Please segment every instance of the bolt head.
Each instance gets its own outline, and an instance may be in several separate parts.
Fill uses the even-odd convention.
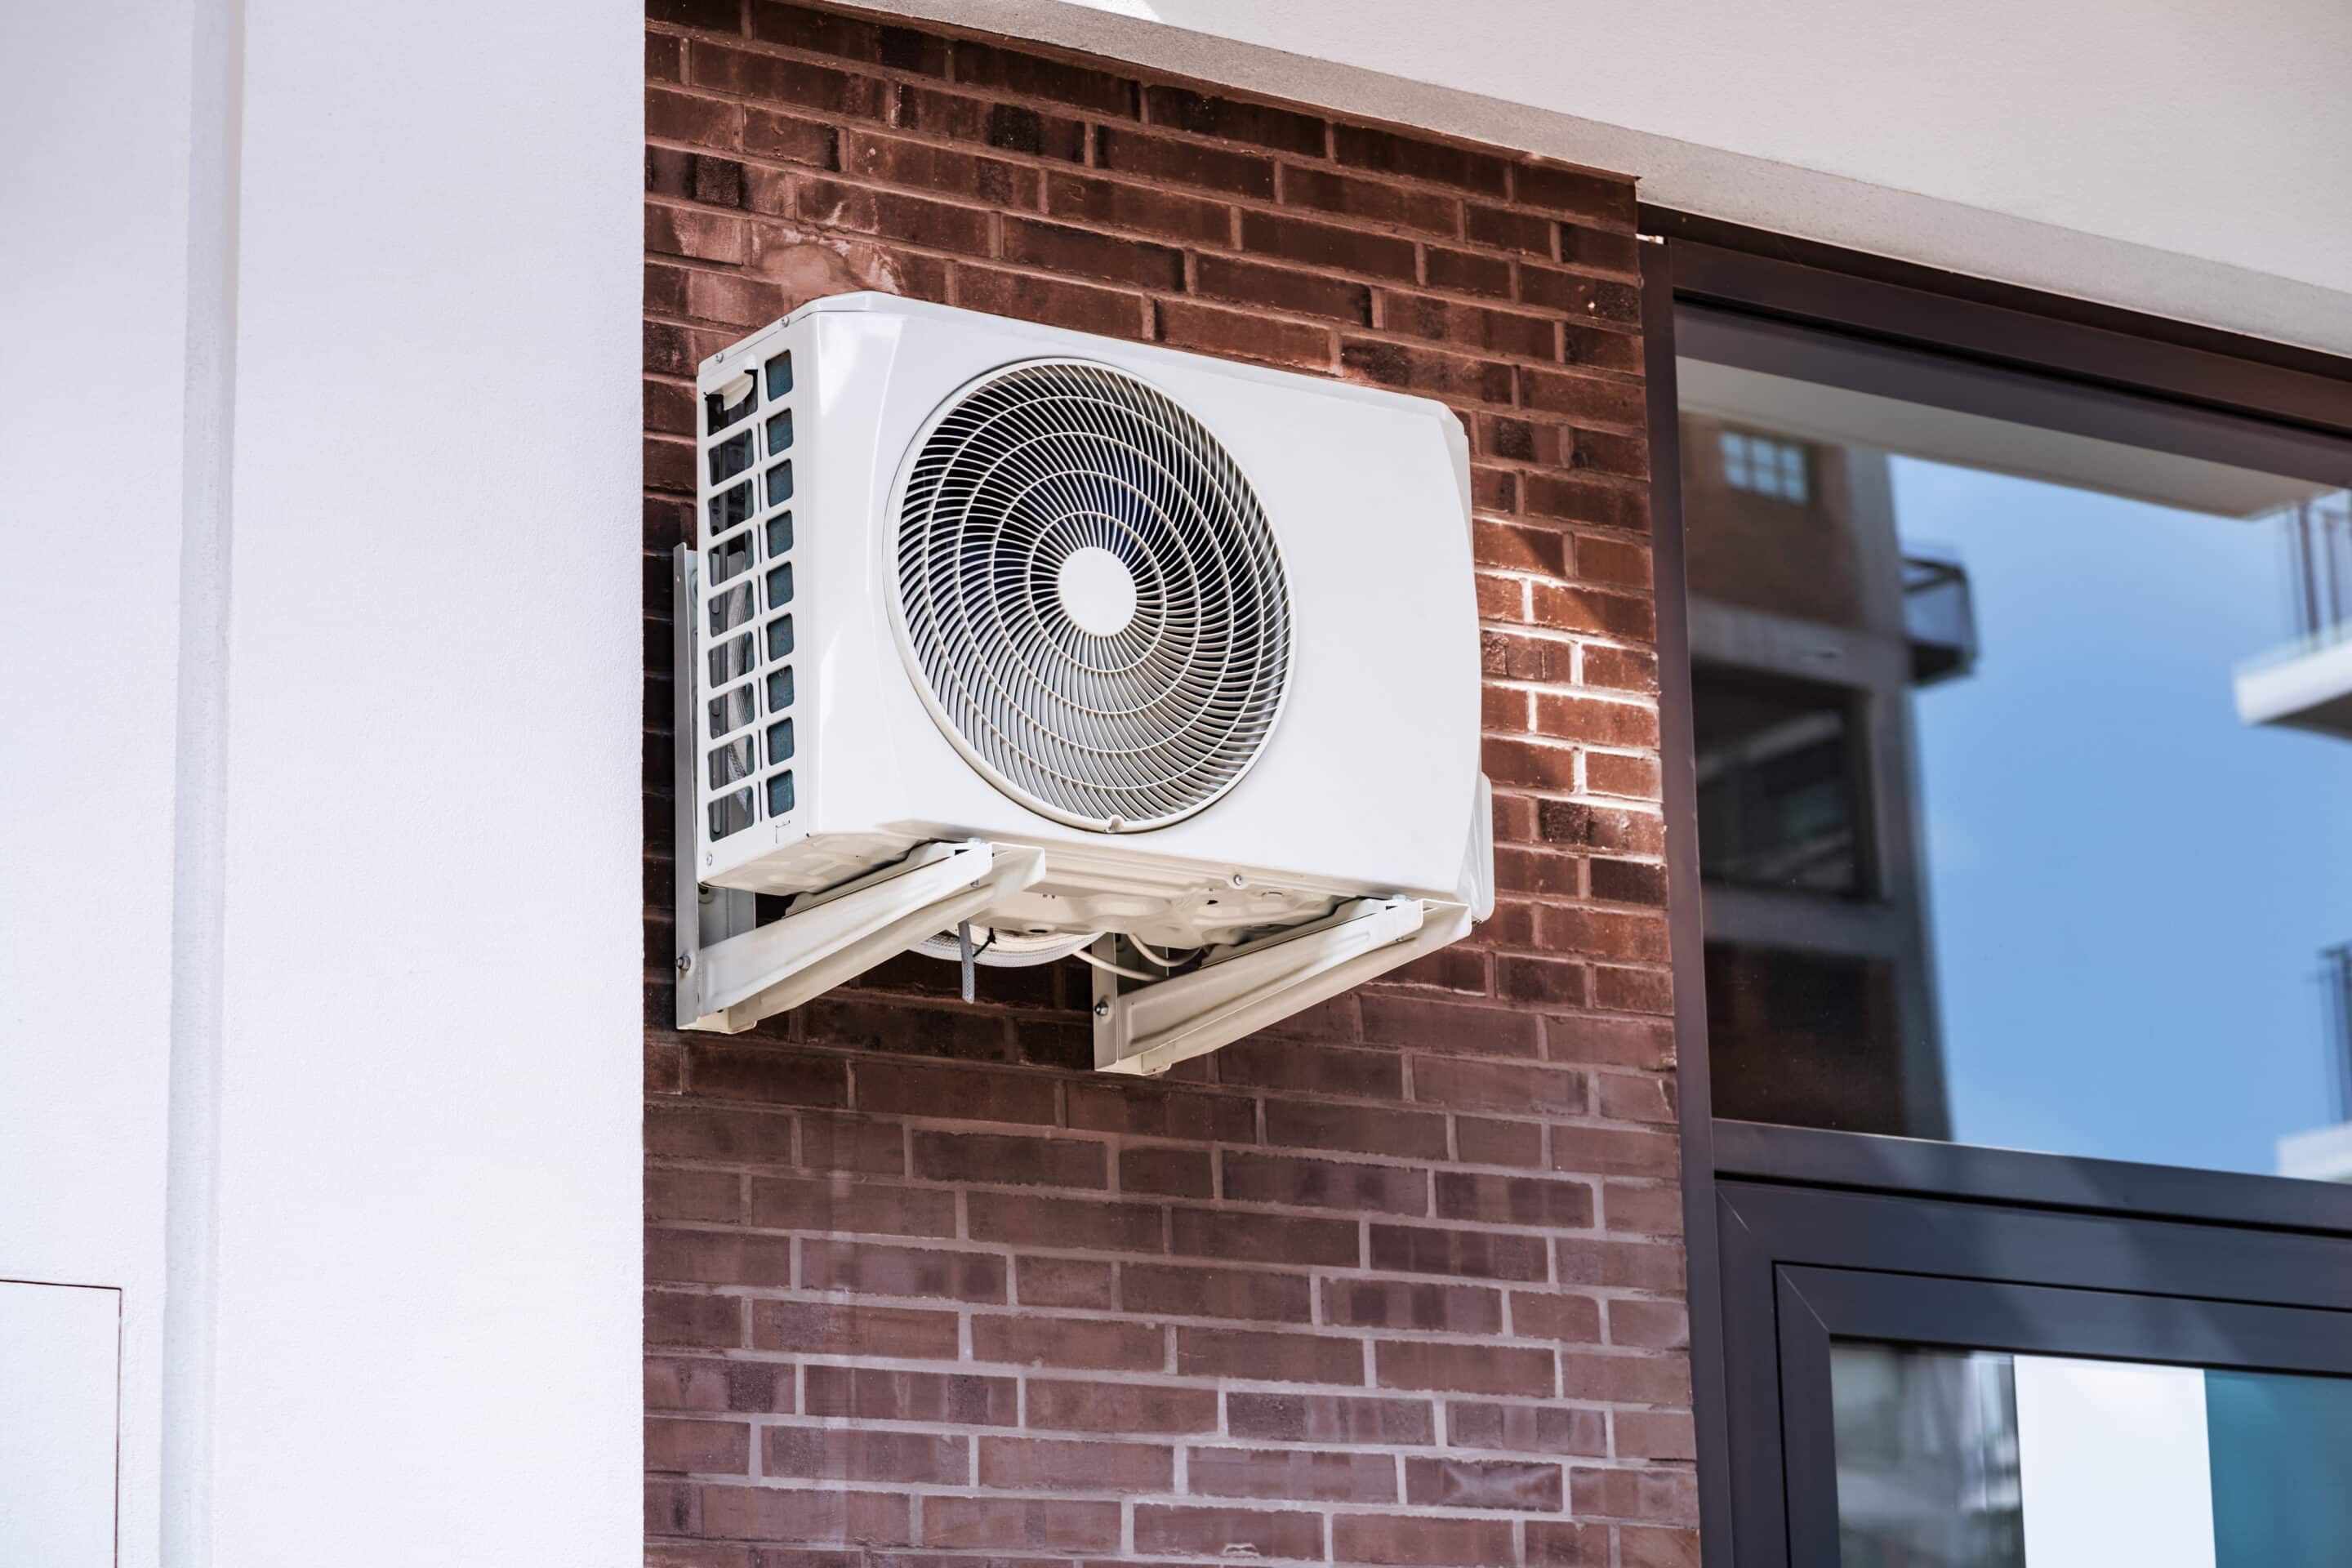
[[[1237,889],[1245,886],[1245,879],[1242,874],[1236,872],[1230,875],[1228,881],[1230,887]]]
[[[1093,1010],[1094,1016],[1098,1018],[1106,1018],[1109,1016],[1111,1009],[1108,1001],[1099,1001],[1095,1004]]]
[[[690,972],[693,966],[693,956],[689,953],[681,953],[677,960],[677,969],[682,975]]]

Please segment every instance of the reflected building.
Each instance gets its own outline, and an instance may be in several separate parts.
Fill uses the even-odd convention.
[[[1916,689],[1969,675],[1978,653],[1968,574],[1958,560],[1906,548],[1897,538],[1889,455],[1869,446],[1808,439],[1708,406],[1705,374],[1685,389],[1682,437],[1699,835],[1705,893],[1707,1004],[1717,1116],[1940,1139],[1951,1136],[1934,984],[1909,699]]]

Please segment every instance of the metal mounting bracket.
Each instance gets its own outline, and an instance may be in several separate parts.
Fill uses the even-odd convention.
[[[698,903],[679,889],[677,1026],[736,1034],[777,1013],[794,1007],[1039,880],[1045,868],[1042,851],[972,841],[923,845],[906,858],[840,887],[794,899],[782,918],[764,925],[735,925],[731,911],[720,919],[732,931],[706,945]],[[749,895],[729,895],[722,901],[749,900]]]
[[[1465,904],[1393,898],[1350,900],[1322,921],[1233,948],[1192,971],[1121,992],[1117,975],[1098,967],[1093,973],[1097,1069],[1155,1075],[1183,1060],[1201,1055],[1462,938],[1473,925],[1472,912]],[[1097,943],[1097,957],[1112,961],[1111,938]]]

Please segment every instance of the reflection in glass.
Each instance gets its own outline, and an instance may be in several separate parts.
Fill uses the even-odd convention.
[[[1842,1568],[2018,1568],[2025,1563],[2015,1384],[2010,1357],[1988,1352],[1931,1350],[1864,1342],[1836,1342],[1832,1347],[1832,1380]]]
[[[2331,1085],[2352,1080],[2352,1023],[2324,1026],[2322,972],[2349,996],[2339,952],[2352,935],[2352,501],[2328,486],[1687,358],[1679,363],[1686,566],[1715,1110],[1724,1116],[2203,1167],[2352,1178],[2352,1114],[2331,1105]],[[1719,328],[1704,340],[1735,359],[1747,351]]]

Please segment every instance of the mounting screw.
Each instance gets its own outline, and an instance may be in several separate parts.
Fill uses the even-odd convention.
[[[693,955],[689,953],[681,953],[677,959],[677,969],[681,975],[690,973],[693,966]]]
[[[715,854],[711,852],[705,852],[704,864],[707,869],[715,864]]]
[[[1230,887],[1238,889],[1245,887],[1245,879],[1242,874],[1235,872],[1229,876],[1228,882]]]
[[[1097,1001],[1093,1006],[1093,1014],[1097,1018],[1107,1018],[1109,1015],[1111,1010],[1110,1004],[1107,1001]]]

